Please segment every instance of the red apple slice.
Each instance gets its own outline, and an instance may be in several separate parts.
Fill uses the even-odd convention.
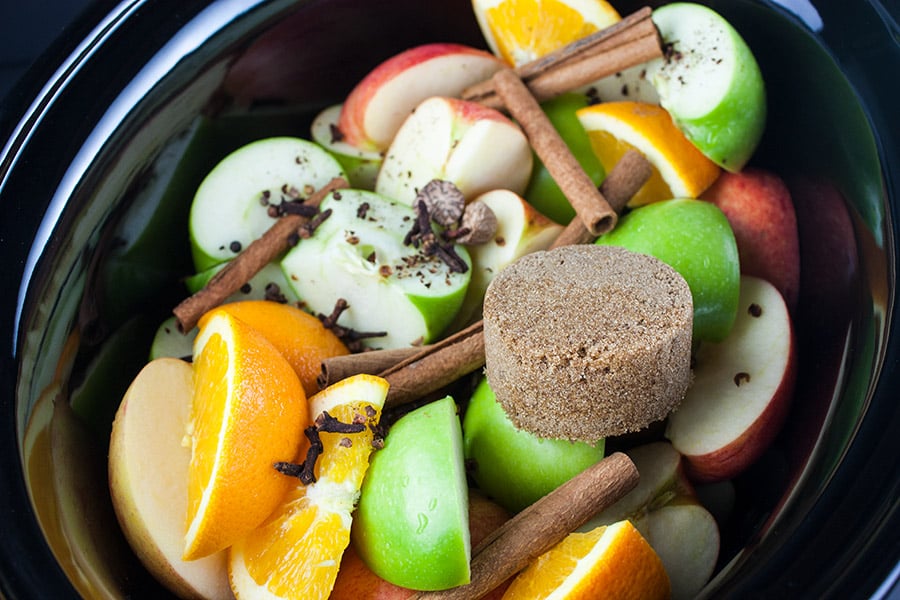
[[[508,189],[521,195],[530,177],[533,160],[532,150],[525,135],[515,123],[498,111],[472,102],[444,97],[432,97],[419,104],[414,111],[403,123],[387,152],[376,181],[375,192],[399,202],[411,205],[420,189],[433,179],[452,181],[468,200],[493,189]]]
[[[746,275],[742,278],[738,314],[731,334],[721,343],[702,343],[695,355],[694,379],[681,405],[669,418],[666,435],[676,449],[685,457],[687,473],[693,481],[704,482],[720,481],[734,477],[756,460],[772,442],[783,424],[792,397],[796,374],[796,347],[792,321],[782,296],[773,285],[762,279]]]
[[[790,191],[780,177],[768,171],[756,168],[749,168],[739,173],[724,172],[708,190],[702,194],[702,198],[718,206],[726,216],[734,232],[739,254],[742,273],[766,279],[775,285],[781,293],[791,312],[796,307],[800,285],[800,259],[798,225]]]
[[[459,44],[445,43],[433,43],[415,47],[394,56],[379,65],[357,84],[345,100],[338,125],[346,143],[363,150],[383,151],[387,148],[404,120],[421,101],[433,96],[457,97],[465,88],[488,78],[504,64],[499,59],[487,52]]]

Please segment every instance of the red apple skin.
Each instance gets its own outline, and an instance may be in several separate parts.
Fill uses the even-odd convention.
[[[372,139],[366,129],[366,118],[369,104],[377,94],[396,77],[415,67],[423,65],[435,59],[458,57],[482,61],[486,64],[494,64],[497,70],[504,65],[495,56],[482,50],[455,43],[431,43],[414,47],[395,55],[378,65],[356,85],[345,100],[338,123],[338,127],[344,136],[344,140],[351,145],[372,150],[379,150],[383,149],[377,141]],[[403,101],[409,105],[404,107],[404,113],[410,111],[421,101],[433,95],[449,95],[463,90],[452,90],[447,87],[447,77],[436,80],[435,85],[427,87],[423,96],[416,92],[411,92],[403,97]],[[457,83],[465,87],[474,83],[460,76]]]
[[[797,219],[789,188],[779,176],[769,171],[757,168],[747,168],[738,173],[723,172],[714,184],[700,198],[718,206],[726,216],[735,234],[741,266],[742,273],[759,277],[771,282],[781,293],[791,313],[796,309],[800,286],[800,251]]]
[[[350,545],[344,552],[340,569],[330,597],[333,600],[407,600],[419,592],[389,583],[370,570]],[[474,549],[484,538],[508,520],[511,516],[503,507],[474,490],[469,491],[469,524],[472,548]],[[508,580],[483,597],[487,600],[500,600],[511,580]]]
[[[703,455],[684,455],[685,471],[689,479],[695,483],[712,483],[730,479],[742,472],[758,459],[772,443],[783,427],[792,402],[797,375],[797,366],[796,337],[793,327],[790,327],[790,352],[783,378],[763,412],[757,418],[741,435],[725,446]]]

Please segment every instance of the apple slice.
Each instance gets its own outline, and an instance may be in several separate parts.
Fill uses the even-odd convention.
[[[674,199],[652,203],[636,208],[622,218],[614,229],[597,240],[597,244],[620,246],[632,251],[651,255],[668,264],[682,275],[690,287],[694,308],[693,333],[694,340],[709,340],[720,341],[727,336],[735,320],[740,286],[740,268],[738,251],[733,231],[721,210],[709,203],[691,199]]]
[[[757,168],[748,168],[739,173],[723,173],[717,180],[701,197],[719,207],[725,215],[731,225],[735,235],[742,273],[766,279],[778,288],[792,313],[797,304],[800,285],[800,258],[798,226],[793,202],[789,189],[782,179],[772,172]]]
[[[694,598],[709,579],[717,563],[720,541],[718,525],[710,512],[700,504],[683,468],[681,455],[667,442],[655,442],[630,449],[626,452],[637,467],[640,477],[638,484],[630,493],[589,521],[581,530],[586,531],[600,525],[609,525],[628,517],[659,555],[669,575],[674,599]]]
[[[723,169],[734,172],[740,171],[754,152],[762,136],[766,118],[766,92],[760,69],[749,47],[732,25],[712,9],[695,3],[677,2],[655,9],[652,17],[667,48],[665,57],[648,62],[648,73],[659,95],[661,106],[669,112],[676,124],[699,150]]]
[[[327,107],[316,116],[311,125],[311,135],[313,140],[332,154],[346,171],[351,187],[360,189],[373,190],[378,171],[383,161],[383,153],[379,150],[372,150],[356,146],[347,142],[345,136],[338,125],[343,105],[338,104]]]
[[[648,68],[646,64],[639,64],[603,78],[581,89],[590,100],[603,102],[620,101],[632,101],[659,105],[659,96],[648,74]]]
[[[455,43],[432,43],[414,47],[398,54],[380,64],[358,83],[346,98],[337,124],[346,144],[361,150],[378,152],[386,150],[403,122],[418,104],[433,96],[456,97],[467,87],[489,78],[504,65],[501,60],[485,51]]]
[[[721,343],[702,343],[695,355],[694,379],[680,407],[669,418],[665,435],[685,458],[688,476],[699,483],[733,478],[760,457],[774,439],[784,422],[793,392],[797,369],[796,346],[791,318],[781,295],[773,285],[761,279],[744,275],[742,279],[738,313],[731,334]]]
[[[231,598],[224,551],[193,561],[182,560],[187,502],[188,469],[191,451],[183,442],[191,411],[192,367],[179,359],[163,358],[147,364],[136,377],[123,399],[113,424],[109,453],[109,483],[116,515],[128,541],[147,569],[172,591],[183,597]]]
[[[520,196],[508,190],[493,190],[477,197],[473,202],[482,202],[489,207],[497,218],[498,227],[493,237],[485,243],[467,246],[472,263],[471,279],[465,298],[450,330],[459,329],[480,318],[485,293],[489,284],[500,270],[520,257],[532,252],[548,249],[562,230],[562,226],[544,216]]]
[[[342,167],[334,157],[315,143],[297,138],[277,137],[253,142],[234,151],[216,165],[204,179],[198,189],[191,205],[189,223],[191,244],[195,267],[199,272],[231,259],[266,231],[274,223],[267,206],[307,197],[336,177],[347,179]]]
[[[519,127],[500,112],[473,102],[441,97],[432,97],[422,102],[400,127],[387,153],[376,181],[375,191],[398,202],[412,204],[418,191],[433,179],[447,180],[455,184],[468,200],[493,189],[507,189],[522,194],[530,177],[533,161],[532,150],[526,137]]]
[[[440,590],[468,583],[470,576],[469,564],[471,553],[468,510],[468,491],[464,466],[462,435],[456,404],[450,396],[416,409],[400,418],[389,430],[382,449],[374,453],[364,482],[351,533],[355,548],[362,559],[377,575],[398,586],[419,590]]]
[[[269,299],[277,301],[294,302],[298,300],[284,274],[280,266],[280,262],[276,261],[266,265],[236,292],[227,298],[225,302]],[[223,269],[227,263],[222,263],[189,277],[184,282],[191,295],[204,287],[214,275]]]
[[[463,424],[464,453],[470,466],[470,473],[480,490],[514,513],[520,511],[603,458],[605,445],[602,439],[593,444],[560,439],[541,438],[514,425],[496,399],[486,379],[482,379],[472,396],[465,413]]]
[[[323,214],[330,213],[309,239],[304,239],[283,258],[282,267],[294,291],[309,311],[329,315],[340,298],[346,300],[349,306],[339,315],[338,324],[358,332],[383,334],[364,340],[369,347],[392,348],[427,343],[435,339],[453,319],[462,304],[471,275],[471,261],[465,247],[453,246],[466,267],[464,271],[455,268],[435,255],[427,255],[424,249],[405,244],[405,238],[415,222],[415,210],[409,206],[392,202],[374,193],[361,190],[343,190],[328,195],[319,207]]]
[[[193,355],[193,342],[198,332],[196,327],[185,334],[181,333],[178,327],[177,318],[173,316],[164,320],[159,326],[151,343],[150,356],[151,361],[160,358],[168,358],[191,359]]]

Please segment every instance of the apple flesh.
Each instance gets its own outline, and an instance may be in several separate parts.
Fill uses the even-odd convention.
[[[659,105],[659,96],[648,75],[648,68],[646,64],[639,64],[603,78],[585,87],[580,90],[592,101],[608,102],[621,101],[632,101]]]
[[[384,447],[373,455],[363,486],[351,533],[355,550],[374,573],[395,585],[417,590],[440,590],[469,583],[471,549],[469,529],[468,494],[464,465],[461,428],[456,405],[450,396],[415,409],[396,421],[385,438]]]
[[[465,412],[463,423],[464,453],[470,467],[470,473],[480,490],[513,513],[520,511],[603,458],[605,445],[602,439],[593,444],[559,439],[541,438],[529,432],[516,428],[496,399],[486,379],[482,379],[472,396]]]
[[[388,150],[376,181],[375,192],[399,202],[412,205],[419,190],[433,179],[450,181],[460,189],[467,200],[494,189],[508,189],[522,195],[530,177],[533,163],[532,149],[524,133],[514,122],[496,110],[475,103],[446,97],[432,97],[422,102],[402,124]]]
[[[337,324],[360,332],[384,334],[364,340],[368,346],[382,348],[404,347],[432,341],[449,325],[462,304],[471,275],[471,261],[464,247],[456,246],[456,251],[466,264],[466,272],[459,272],[438,257],[425,255],[424,250],[404,243],[404,239],[415,220],[415,210],[409,206],[392,202],[374,193],[361,190],[341,190],[326,197],[320,205],[322,212],[332,211],[310,238],[302,240],[284,258],[281,263],[287,279],[309,311],[329,315],[340,298],[346,300],[349,306],[341,314]]]
[[[473,202],[483,202],[496,215],[498,227],[492,238],[485,243],[466,246],[473,265],[470,282],[461,307],[450,329],[459,329],[481,318],[484,295],[490,282],[505,267],[524,255],[549,248],[564,227],[546,217],[520,196],[508,190],[493,190],[477,197]]]
[[[766,279],[777,287],[792,313],[796,307],[800,288],[800,258],[798,226],[793,202],[789,189],[780,177],[769,171],[757,168],[748,168],[738,173],[724,172],[700,198],[718,206],[728,219],[736,238],[742,273]]]
[[[181,333],[178,327],[177,317],[172,316],[164,320],[159,326],[152,340],[149,359],[152,361],[159,358],[169,358],[188,359],[192,357],[193,351],[193,343],[199,330],[195,327],[185,334]]]
[[[288,302],[294,302],[298,301],[283,273],[279,262],[273,262],[266,265],[254,275],[237,291],[223,301],[230,302],[246,300],[257,300],[270,299]],[[186,278],[185,284],[189,292],[193,294],[203,288],[209,281],[214,276],[228,264],[223,263]]]
[[[541,107],[586,174],[597,187],[601,184],[607,173],[593,151],[590,140],[576,114],[577,110],[589,104],[586,95],[575,93],[567,93],[542,103]],[[565,225],[575,216],[575,211],[539,157],[535,156],[531,178],[524,193],[525,199],[541,213],[556,222]]]
[[[665,56],[648,63],[648,73],[660,98],[660,105],[667,110],[688,139],[706,156],[725,170],[736,172],[741,170],[753,154],[762,136],[766,119],[766,98],[765,87],[759,67],[749,47],[732,25],[712,9],[693,3],[677,1],[654,10],[652,17],[667,48]]]
[[[727,336],[734,322],[738,304],[740,281],[740,268],[738,251],[734,234],[725,216],[720,209],[710,203],[691,199],[673,199],[638,207],[620,219],[615,229],[599,238],[596,243],[623,247],[632,251],[651,255],[668,264],[683,276],[691,290],[694,305],[693,340],[722,340]]]
[[[192,251],[196,270],[200,272],[231,259],[270,228],[274,221],[268,212],[268,205],[278,205],[285,201],[308,197],[314,191],[322,187],[334,178],[347,178],[339,162],[320,146],[310,141],[288,137],[275,137],[250,143],[229,154],[210,171],[198,188],[190,209],[189,226]]]
[[[357,84],[345,100],[337,125],[346,143],[360,149],[379,152],[386,150],[404,121],[423,100],[435,96],[455,97],[468,87],[490,77],[504,65],[498,58],[482,50],[455,43],[432,43],[414,47],[398,54],[381,63]]]
[[[718,526],[711,513],[701,505],[690,482],[685,475],[681,455],[667,442],[653,442],[625,451],[634,463],[640,475],[638,485],[620,500],[591,519],[581,530],[586,531],[600,525],[608,525],[629,518],[660,557],[670,578],[673,600],[694,598],[710,578],[717,563],[720,544],[720,536]]]
[[[177,359],[163,358],[147,364],[136,377],[123,398],[113,424],[109,453],[109,483],[115,511],[125,536],[142,562],[155,577],[175,593],[187,598],[231,598],[224,551],[191,562],[182,560],[187,503],[188,470],[191,449],[182,443],[191,412],[192,370],[190,364]]]
[[[332,154],[346,171],[351,187],[361,189],[372,190],[383,159],[382,151],[361,148],[347,142],[338,124],[343,107],[342,103],[327,107],[316,116],[311,125],[311,135],[313,140]]]
[[[678,410],[670,416],[665,435],[685,458],[688,475],[695,482],[712,482],[733,478],[758,459],[774,439],[784,422],[793,393],[797,366],[793,326],[786,304],[777,289],[765,280],[742,275],[739,308],[733,331],[722,343],[701,343],[695,355],[694,380]]]

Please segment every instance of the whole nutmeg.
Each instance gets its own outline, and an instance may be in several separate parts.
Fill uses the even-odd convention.
[[[448,227],[456,223],[461,219],[465,206],[465,199],[463,194],[454,183],[445,180],[433,179],[418,192],[416,201],[422,200],[431,220],[444,227]]]
[[[457,238],[455,242],[465,245],[476,245],[483,244],[494,238],[498,228],[498,221],[494,212],[485,202],[475,201],[466,205],[459,228],[468,231]]]

